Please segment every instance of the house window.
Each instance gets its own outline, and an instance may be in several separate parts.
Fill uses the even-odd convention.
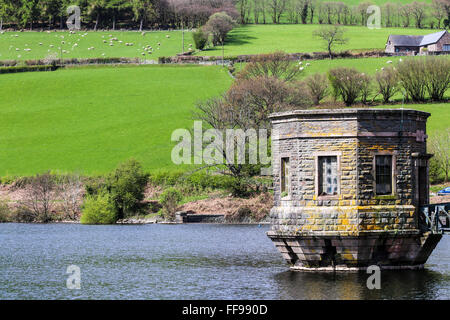
[[[289,158],[281,158],[281,193],[282,197],[288,196],[290,188],[289,171]]]
[[[450,51],[450,44],[444,44],[443,47],[443,51]]]
[[[376,195],[388,195],[392,194],[392,179],[393,159],[392,155],[375,155],[375,165],[376,187]]]
[[[338,195],[338,165],[337,156],[318,156],[318,196],[334,195]]]

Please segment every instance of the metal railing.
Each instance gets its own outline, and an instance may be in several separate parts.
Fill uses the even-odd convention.
[[[425,230],[434,233],[443,233],[450,232],[450,202],[448,203],[431,204],[425,205],[420,207],[419,222],[419,226]]]

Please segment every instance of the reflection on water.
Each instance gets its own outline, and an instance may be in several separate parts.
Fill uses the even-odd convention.
[[[424,299],[428,300],[443,299],[449,299],[448,291],[450,283],[450,277],[434,271],[428,270],[421,270],[417,271],[409,270],[401,271],[383,271],[381,277],[381,290],[369,290],[365,285],[368,275],[363,272],[355,273],[318,274],[312,273],[287,272],[279,273],[275,277],[280,289],[280,299],[295,299],[299,300],[308,299],[337,299],[348,300],[387,299]]]
[[[268,227],[203,224],[182,225],[106,226],[90,226],[58,224],[41,225],[35,224],[0,224],[0,299],[450,299],[450,237],[444,237],[430,258],[426,271],[381,271],[381,290],[370,290],[366,288],[367,273],[309,273],[291,272],[265,233]],[[81,269],[81,290],[70,290],[66,288],[67,266],[77,264]]]

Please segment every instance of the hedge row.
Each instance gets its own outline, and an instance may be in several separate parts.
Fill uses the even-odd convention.
[[[47,71],[54,71],[59,68],[59,66],[47,65],[38,65],[34,66],[22,66],[4,67],[0,67],[0,74],[16,73],[25,72]]]
[[[133,63],[140,63],[141,59],[137,58],[115,57],[102,57],[98,58],[76,58],[56,59],[50,60],[46,59],[28,60],[23,61],[15,60],[6,60],[0,61],[0,66],[6,67],[19,66],[24,63],[27,66],[45,66],[50,64],[53,65],[64,65],[77,64],[81,65],[92,64],[110,64]]]
[[[172,56],[166,57],[165,56],[159,57],[158,61],[160,64],[179,63],[193,63],[217,61],[223,58],[220,56],[203,56],[181,55],[176,56]],[[334,53],[333,56],[335,58],[353,58],[376,57],[389,56],[382,50],[371,50],[367,51],[355,52],[347,51],[343,51],[338,53]],[[288,54],[289,58],[293,60],[320,60],[329,58],[329,53],[325,52],[314,52],[312,53],[292,53]],[[239,55],[237,56],[224,56],[224,60],[227,60],[235,62],[250,62],[256,55]]]

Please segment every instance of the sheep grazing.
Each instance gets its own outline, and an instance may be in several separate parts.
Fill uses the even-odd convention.
[[[145,52],[140,53],[143,55],[145,55]]]
[[[390,60],[385,63],[390,64],[393,62]]]
[[[302,61],[298,61],[300,62],[297,64],[302,65]]]
[[[143,32],[141,34],[142,36],[146,36],[144,35],[147,33]]]
[[[39,45],[42,46],[44,44],[40,42]]]
[[[166,38],[170,38],[170,36],[168,35],[166,35]]]
[[[401,57],[399,60],[399,62],[402,62],[403,61]]]
[[[103,43],[107,43],[107,41],[105,40],[103,40]]]
[[[304,67],[300,67],[299,70],[302,71],[304,70]]]
[[[381,70],[384,70],[386,68],[382,67]]]
[[[306,66],[310,66],[310,63],[306,63]]]
[[[20,49],[18,48],[16,48],[16,51],[20,51]]]

